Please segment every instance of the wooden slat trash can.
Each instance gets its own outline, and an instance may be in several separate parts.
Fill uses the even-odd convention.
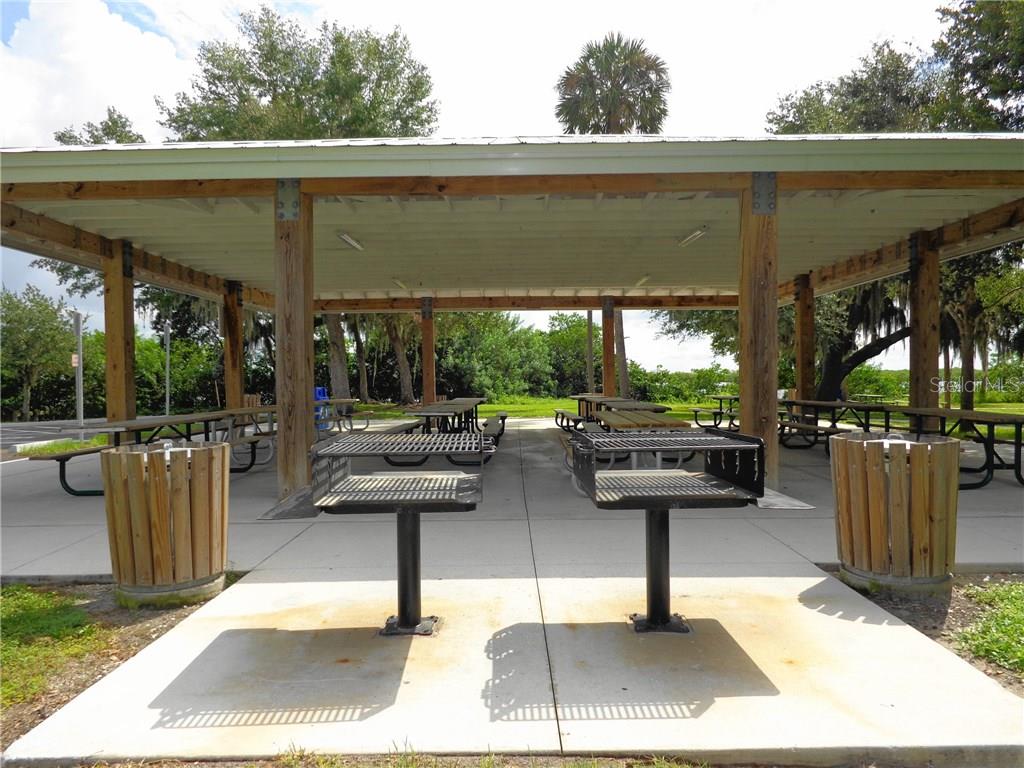
[[[203,600],[223,590],[227,543],[229,460],[230,446],[226,443],[179,442],[162,444],[124,446],[101,451],[101,459],[111,560],[118,602],[124,606],[176,606]]]
[[[855,433],[830,436],[832,478],[835,498],[837,543],[841,578],[855,588],[873,590],[882,588],[905,592],[938,593],[949,591],[955,558],[960,446],[956,438],[927,436],[916,439],[907,436]]]

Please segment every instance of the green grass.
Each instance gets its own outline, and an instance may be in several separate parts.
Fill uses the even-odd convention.
[[[48,678],[58,674],[71,659],[98,650],[106,644],[108,631],[92,622],[85,612],[75,606],[73,599],[53,592],[38,590],[22,585],[11,585],[0,588],[0,620],[2,627],[0,638],[0,663],[3,673],[0,683],[0,707],[31,699],[44,689]]]
[[[82,441],[71,439],[66,439],[57,441],[44,445],[30,446],[18,452],[21,456],[44,455],[49,455],[107,444],[107,435],[97,435],[90,440]]]
[[[1024,673],[1024,583],[1001,583],[992,585],[971,587],[967,592],[968,597],[984,606],[988,609],[978,621],[957,636],[960,646],[974,655],[1014,671]]]

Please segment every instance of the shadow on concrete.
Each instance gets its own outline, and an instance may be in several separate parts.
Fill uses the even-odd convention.
[[[905,623],[886,611],[903,607],[913,607],[916,612],[928,614],[941,624],[949,609],[950,595],[906,594],[884,594],[871,599],[834,577],[825,579],[801,592],[798,597],[800,604],[819,613],[847,621],[879,625],[899,625]]]
[[[379,638],[377,626],[342,629],[286,630],[268,628],[236,629],[221,632],[149,705],[160,712],[153,729],[203,728],[363,721],[393,705],[401,682],[412,639],[407,637]]]
[[[492,675],[481,694],[493,721],[667,720],[697,718],[707,711],[719,697],[778,696],[779,691],[716,619],[686,619],[692,630],[689,634],[636,633],[628,622],[546,624],[546,629],[553,684],[550,690],[539,690],[522,667],[534,658],[525,650],[545,641],[543,624],[521,623],[500,629],[489,640],[485,651],[492,662]],[[549,697],[554,690],[554,706]]]

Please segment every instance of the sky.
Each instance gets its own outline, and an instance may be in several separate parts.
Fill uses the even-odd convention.
[[[643,40],[649,50],[665,59],[672,84],[663,134],[673,136],[759,136],[765,134],[765,116],[783,95],[850,71],[874,43],[888,39],[927,51],[941,31],[934,0],[789,1],[737,0],[730,2],[602,2],[489,4],[477,2],[273,2],[266,4],[312,28],[324,21],[385,33],[398,25],[409,38],[413,55],[429,68],[439,106],[438,136],[461,137],[561,134],[554,112],[556,79],[578,56],[584,44],[613,30]],[[261,4],[247,0],[141,0],[137,2],[104,2],[100,0],[0,0],[0,65],[6,92],[0,124],[0,146],[52,146],[55,130],[104,118],[107,105],[118,107],[150,142],[166,139],[155,98],[171,102],[177,92],[186,91],[195,72],[195,55],[202,41],[236,39],[238,15]],[[648,369],[660,364],[676,371],[706,366],[715,360],[705,341],[676,342],[658,338],[646,312],[625,313],[628,355]],[[47,272],[29,267],[30,258],[3,248],[0,275],[6,288],[19,291],[29,282],[58,296],[57,284]],[[103,326],[99,299],[73,300],[92,316],[90,327]],[[888,367],[906,367],[906,350],[897,348],[878,360]],[[526,322],[546,328],[547,313],[521,313]]]

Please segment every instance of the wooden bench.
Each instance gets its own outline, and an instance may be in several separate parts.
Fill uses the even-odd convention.
[[[584,421],[583,417],[572,411],[565,409],[555,409],[555,420],[558,427],[568,433],[577,427],[580,422]]]

